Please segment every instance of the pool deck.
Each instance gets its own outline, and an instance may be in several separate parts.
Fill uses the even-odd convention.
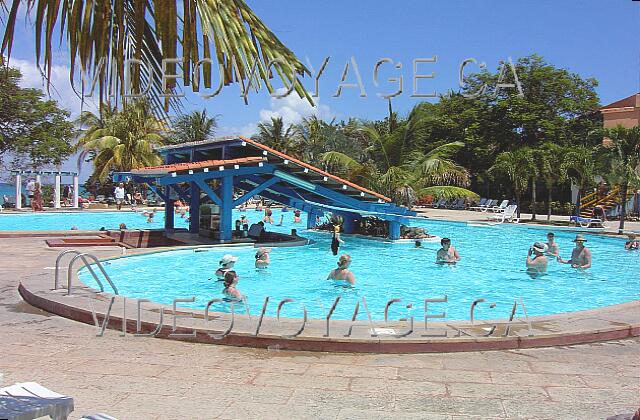
[[[440,419],[482,418],[595,419],[634,411],[640,404],[640,339],[632,338],[589,344],[540,348],[516,348],[507,350],[417,354],[370,354],[288,351],[283,344],[272,343],[265,349],[201,344],[165,339],[134,337],[132,333],[120,338],[118,331],[108,330],[103,337],[96,337],[96,327],[57,316],[33,307],[21,299],[17,286],[23,282],[23,293],[31,292],[33,296],[53,296],[52,301],[88,304],[81,294],[96,295],[88,289],[80,289],[71,297],[65,297],[62,292],[51,292],[55,259],[60,250],[46,247],[42,238],[13,238],[0,240],[2,267],[0,271],[0,341],[3,351],[0,363],[5,385],[15,382],[36,381],[58,392],[73,396],[76,404],[75,418],[82,414],[103,411],[121,419],[200,418],[417,418]],[[566,322],[574,331],[611,329],[632,331],[640,322],[640,306],[635,302],[626,305],[572,314]],[[122,250],[110,247],[96,247],[89,250],[100,258],[119,256]],[[153,323],[160,316],[154,305],[150,304],[141,319]],[[532,324],[541,333],[547,333],[562,322],[546,319],[547,325]],[[432,210],[429,215],[451,214],[449,219],[467,212]],[[201,325],[204,321],[185,319],[177,324],[187,327]],[[94,302],[98,312],[107,306],[103,296]],[[361,341],[368,330],[356,328],[356,341]],[[517,335],[526,336],[526,327],[513,327]],[[279,332],[267,323],[264,330],[266,335]],[[112,315],[116,320],[123,312],[114,306]],[[173,316],[167,315],[164,324],[170,327]],[[237,326],[241,332],[243,320],[237,319]],[[224,319],[218,318],[211,322],[212,327]],[[317,326],[308,333],[319,335]],[[144,250],[127,250],[128,255]],[[63,310],[59,304],[49,310]],[[135,317],[135,309],[126,312]]]

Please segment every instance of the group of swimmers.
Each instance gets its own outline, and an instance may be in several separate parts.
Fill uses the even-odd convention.
[[[273,213],[272,209],[271,209],[270,205],[267,205],[264,210],[264,216],[262,220],[265,223],[274,224]],[[296,223],[301,223],[301,210],[298,209],[294,209],[293,223],[298,224]],[[284,215],[281,215],[277,226],[282,226],[284,219]],[[283,213],[288,211],[288,207],[283,207],[282,210]]]
[[[591,252],[585,245],[587,239],[581,234],[577,234],[574,240],[575,245],[570,260],[564,260],[560,255],[560,250],[559,246],[555,241],[555,236],[553,232],[547,233],[547,243],[536,242],[530,247],[526,261],[527,273],[535,276],[545,274],[547,271],[549,257],[555,258],[559,263],[566,264],[570,264],[572,268],[581,269],[587,269],[591,267],[592,263],[592,256]]]
[[[234,300],[242,300],[244,297],[236,286],[239,280],[237,272],[233,269],[239,258],[230,254],[225,254],[219,262],[219,266],[215,273],[217,280],[224,282],[224,288],[222,292],[227,298]],[[255,258],[255,268],[260,269],[266,269],[270,263],[270,255],[271,249],[262,247],[256,251]]]

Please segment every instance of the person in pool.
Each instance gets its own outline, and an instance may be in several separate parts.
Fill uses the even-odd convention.
[[[572,252],[572,256],[570,260],[563,260],[559,255],[557,258],[558,262],[565,264],[571,264],[571,267],[574,268],[587,269],[591,267],[592,262],[592,258],[591,251],[583,245],[587,241],[582,234],[578,234],[573,241],[576,245]]]
[[[335,280],[346,281],[353,285],[355,284],[355,278],[354,274],[350,271],[348,269],[351,263],[351,258],[348,254],[344,254],[339,257],[338,263],[337,261],[338,268],[332,270],[327,277],[327,280]]]
[[[225,254],[219,262],[219,266],[215,273],[215,275],[219,281],[224,280],[226,273],[231,270],[234,266],[235,262],[237,262],[238,258],[239,257],[233,256],[230,254]]]
[[[240,291],[236,287],[239,279],[237,274],[234,270],[230,270],[225,273],[223,280],[224,280],[224,288],[222,292],[226,297],[232,300],[236,300],[238,301],[243,299],[244,297]]]
[[[546,255],[548,248],[546,244],[540,242],[536,242],[529,248],[528,255],[526,261],[527,273],[531,275],[535,276],[546,273],[548,264],[548,260]]]
[[[265,207],[263,221],[264,223],[268,223],[273,224],[272,210],[269,205]]]
[[[301,221],[301,211],[297,209],[294,212],[294,216],[293,223],[300,223]]]
[[[625,244],[625,249],[628,250],[636,250],[640,249],[640,244],[637,238],[635,233],[629,233],[628,235],[628,239],[629,239]]]
[[[267,268],[270,263],[270,257],[269,255],[270,249],[261,247],[262,248],[259,248],[255,255],[255,267],[259,269],[262,269]]]
[[[416,240],[415,241],[415,248],[422,248],[422,241],[418,239]]]
[[[555,241],[555,236],[553,232],[549,232],[547,235],[547,244],[546,242],[547,248],[546,255],[551,256],[557,258],[559,254],[559,246]]]
[[[451,240],[448,238],[441,238],[441,248],[437,252],[436,263],[443,264],[453,264],[457,263],[461,259],[459,254],[456,248],[451,245]]]
[[[340,226],[335,224],[334,229],[333,235],[332,237],[331,248],[333,255],[338,255],[340,244],[343,244],[344,242],[340,237]]]

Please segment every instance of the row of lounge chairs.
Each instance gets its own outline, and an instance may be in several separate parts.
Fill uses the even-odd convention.
[[[499,204],[499,200],[490,199],[482,198],[477,206],[470,207],[469,210],[485,212],[503,212],[509,205],[509,200],[502,200]]]

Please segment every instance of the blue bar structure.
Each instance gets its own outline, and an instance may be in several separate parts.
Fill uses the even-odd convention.
[[[320,169],[252,140],[241,137],[224,137],[205,141],[160,147],[159,151],[166,165],[139,169],[114,175],[114,181],[130,180],[146,183],[165,200],[165,229],[173,229],[174,197],[179,197],[190,204],[190,233],[198,233],[200,229],[200,204],[209,201],[219,207],[220,222],[219,239],[222,243],[232,240],[232,210],[257,195],[308,213],[308,228],[315,227],[315,218],[329,211],[343,218],[343,233],[355,232],[357,220],[365,216],[374,216],[389,223],[389,239],[399,239],[401,225],[409,225],[408,217],[415,216],[415,212],[393,204],[389,198],[328,173]],[[234,199],[234,192],[244,191]]]

